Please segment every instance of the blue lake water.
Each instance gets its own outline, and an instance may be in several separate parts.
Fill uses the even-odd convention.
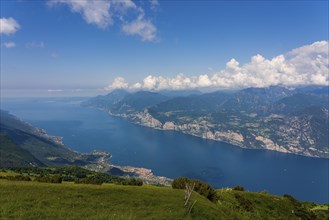
[[[183,176],[200,179],[209,183],[217,188],[241,185],[251,191],[260,191],[264,190],[277,195],[289,194],[303,201],[313,201],[323,203],[328,203],[328,180],[329,160],[281,153],[272,151],[243,149],[229,144],[207,140],[171,131],[161,131],[132,124],[123,119],[110,116],[104,112],[93,109],[80,107],[79,101],[64,99],[1,99],[1,109],[6,110],[38,127],[44,128],[51,135],[62,136],[65,144],[75,150],[82,152],[89,152],[95,149],[109,151],[112,155],[111,162],[118,165],[128,165],[149,168],[157,175],[173,178]]]

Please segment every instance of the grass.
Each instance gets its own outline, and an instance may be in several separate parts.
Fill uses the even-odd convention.
[[[218,205],[228,214],[232,216],[238,216],[238,219],[252,219],[256,220],[267,219],[296,219],[296,207],[291,202],[291,201],[284,197],[272,195],[264,193],[247,192],[233,191],[217,190],[219,197]]]
[[[69,182],[64,182],[60,184],[41,183],[32,181],[27,182],[21,181],[9,181],[4,179],[0,179],[0,219],[46,219],[123,219],[121,220],[141,219],[231,219],[243,220],[246,219],[254,220],[261,219],[328,219],[329,215],[328,209],[328,205],[319,205],[311,202],[305,203],[300,202],[288,196],[283,197],[272,195],[266,193],[248,192],[221,189],[216,191],[219,199],[216,203],[211,202],[205,198],[194,192],[191,197],[191,201],[197,201],[190,215],[186,216],[186,211],[184,205],[184,190],[174,189],[170,187],[158,187],[149,185],[137,186],[127,186],[111,184],[96,185],[76,184]]]
[[[52,184],[32,182],[18,182],[14,181],[0,180],[0,202],[1,206],[0,211],[0,219],[10,218],[11,219],[192,219],[215,219],[218,213],[217,206],[196,193],[193,194],[192,199],[197,201],[192,212],[190,217],[186,217],[184,205],[184,190],[176,190],[166,187],[144,186],[140,187],[134,186],[126,186],[106,184],[100,186],[68,183],[62,184]]]
[[[327,205],[317,205],[310,210],[320,210],[329,211],[329,206]]]

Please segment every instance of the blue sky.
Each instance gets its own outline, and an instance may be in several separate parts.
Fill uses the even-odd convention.
[[[4,22],[1,28],[1,89],[45,89],[51,92],[70,89],[132,88],[154,89],[167,88],[232,87],[253,86],[285,82],[286,76],[278,75],[278,68],[276,62],[280,62],[280,70],[284,64],[288,66],[285,70],[289,76],[293,70],[296,78],[286,80],[288,84],[301,83],[326,84],[329,80],[325,76],[328,66],[326,60],[328,53],[328,1],[129,1],[115,5],[112,0],[106,1],[91,1],[86,5],[71,1],[53,0],[55,1],[1,1],[1,19],[12,19],[19,25],[13,30],[4,30]],[[314,52],[323,58],[321,75],[318,70],[310,70],[311,76],[297,71],[310,60],[300,61],[303,56],[315,61]],[[271,78],[271,70],[277,80],[262,84],[257,81],[265,81],[259,76],[248,84],[241,84],[245,77],[252,78],[253,71],[268,71]],[[262,57],[261,61],[272,68],[260,69],[255,67],[257,53]],[[293,58],[288,58],[290,51],[300,48],[298,54],[292,53]],[[283,53],[285,60],[271,60]],[[226,69],[235,69],[234,73]],[[229,80],[227,74],[232,74]],[[228,67],[232,64],[234,68]]]

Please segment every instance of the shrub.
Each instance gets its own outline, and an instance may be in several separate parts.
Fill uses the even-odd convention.
[[[13,181],[31,181],[31,178],[29,176],[17,175],[15,176],[9,176],[5,177],[5,179]]]
[[[35,178],[35,181],[39,182],[54,183],[62,183],[62,177],[57,175],[50,176],[46,175],[48,176],[39,176]]]
[[[235,194],[235,198],[239,204],[239,208],[240,207],[249,212],[250,212],[254,209],[253,208],[251,201],[247,199],[239,194]]]
[[[217,198],[215,190],[207,183],[203,182],[199,180],[191,179],[185,177],[175,178],[172,184],[172,188],[177,189],[185,189],[186,184],[195,184],[194,189],[194,191],[205,197],[211,201],[217,201],[218,198]]]
[[[126,185],[141,186],[143,185],[143,181],[139,179],[131,178],[133,179],[129,179],[127,182],[123,182],[127,184],[123,184]]]
[[[242,186],[235,186],[233,189],[233,190],[238,191],[244,191],[244,187]]]
[[[88,177],[80,179],[76,179],[75,182],[77,184],[91,184],[100,185],[104,183],[104,179],[100,178],[97,176],[88,176]]]

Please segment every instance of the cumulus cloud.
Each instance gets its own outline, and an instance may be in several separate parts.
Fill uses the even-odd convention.
[[[85,21],[89,24],[93,24],[101,28],[105,28],[110,25],[112,24],[112,16],[109,11],[111,3],[109,1],[89,0],[91,1],[79,0],[81,1],[75,0],[53,0],[49,2],[50,5],[61,4],[65,4],[69,6],[72,12],[76,13],[80,13]]]
[[[149,75],[141,81],[129,86],[130,89],[160,90],[167,89],[179,90],[182,89],[205,88],[225,89],[230,88],[263,87],[274,85],[286,85],[290,86],[299,85],[329,85],[328,41],[318,41],[318,42],[295,49],[287,53],[276,56],[271,59],[267,59],[261,55],[257,54],[251,58],[250,62],[242,65],[236,60],[232,59],[226,63],[226,67],[219,71],[201,75],[188,77],[183,74],[179,74],[174,77],[153,76]],[[129,87],[126,83],[124,87]]]
[[[8,35],[16,33],[17,31],[20,27],[19,23],[14,19],[12,18],[0,18],[0,34],[4,34]]]
[[[111,91],[115,89],[127,89],[128,87],[128,83],[126,83],[124,78],[122,77],[118,77],[114,79],[113,83],[109,85],[106,87],[104,87],[104,90],[109,91]]]
[[[5,48],[12,48],[16,46],[17,45],[13,42],[6,42],[2,44]]]
[[[149,20],[145,19],[145,14],[144,10],[141,6],[137,6],[132,0],[77,0],[50,0],[48,5],[53,6],[59,4],[63,4],[68,6],[72,12],[81,14],[84,20],[89,24],[93,24],[100,28],[104,29],[114,24],[116,18],[120,21],[122,26],[121,30],[128,35],[137,35],[141,37],[143,41],[152,41],[156,39],[156,29],[153,23]],[[152,4],[154,6],[159,3],[155,1]],[[131,20],[132,15],[136,15],[135,18]],[[133,12],[128,16],[128,11]],[[128,19],[127,21],[127,17],[131,17]]]

